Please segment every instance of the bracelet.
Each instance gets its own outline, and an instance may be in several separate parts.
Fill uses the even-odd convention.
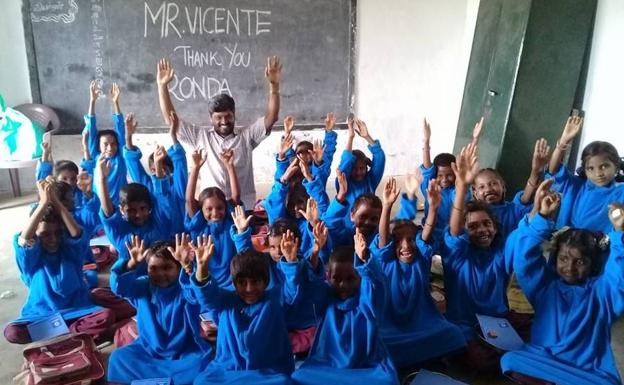
[[[463,209],[461,209],[457,207],[454,205],[453,204],[452,209],[454,209],[458,211],[463,212]]]
[[[426,223],[425,221],[424,226],[428,226],[433,227],[433,225],[427,222]]]
[[[557,148],[562,151],[567,151],[570,147],[571,146],[570,143],[562,144],[561,145],[560,140],[558,140],[556,144],[556,148]]]
[[[274,90],[270,91],[270,94],[273,95],[280,95],[280,91],[272,91]]]
[[[527,185],[531,186],[532,187],[537,187],[537,183],[535,183],[531,182],[531,179],[528,179],[527,181]]]

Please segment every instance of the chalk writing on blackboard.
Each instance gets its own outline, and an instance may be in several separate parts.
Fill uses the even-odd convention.
[[[62,22],[67,24],[71,23],[75,20],[75,16],[78,10],[78,6],[74,0],[55,0],[49,1],[41,0],[31,4],[31,22],[55,22],[57,23]]]

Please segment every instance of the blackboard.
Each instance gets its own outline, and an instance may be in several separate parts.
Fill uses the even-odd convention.
[[[237,124],[248,124],[265,113],[269,87],[263,77],[267,56],[278,55],[283,63],[281,94],[281,116],[291,114],[296,117],[298,125],[318,125],[327,111],[335,111],[340,119],[352,111],[355,0],[222,0],[218,1],[186,0],[169,1],[155,0],[24,0],[26,32],[30,47],[29,58],[35,100],[54,108],[60,115],[64,133],[76,133],[81,130],[88,105],[88,83],[95,78],[102,95],[96,106],[99,127],[110,127],[110,102],[107,94],[113,81],[122,87],[121,105],[123,113],[134,112],[143,131],[161,131],[165,126],[160,113],[155,76],[158,58],[170,58],[177,75],[170,85],[172,99],[179,114],[184,120],[203,125],[208,125],[207,100],[213,95],[223,92],[231,94],[236,100]]]

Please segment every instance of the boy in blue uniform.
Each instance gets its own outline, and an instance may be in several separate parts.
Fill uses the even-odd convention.
[[[541,186],[535,201],[539,214],[523,219],[516,233],[514,266],[519,283],[535,309],[535,316],[530,343],[525,344],[520,350],[506,353],[501,360],[502,369],[521,383],[536,383],[535,379],[563,385],[621,384],[610,344],[612,324],[624,313],[624,298],[622,290],[624,286],[624,206],[620,203],[610,205],[609,215],[614,231],[609,233],[610,251],[605,265],[602,260],[607,245],[602,237],[588,230],[568,229],[552,234],[555,229],[553,220],[560,205],[560,195],[548,192],[551,181],[546,181]],[[552,239],[549,249],[549,260],[543,256],[542,246],[547,239]]]
[[[347,246],[336,248],[330,258],[328,266],[327,283],[323,291],[326,306],[323,320],[319,326],[310,354],[298,370],[293,373],[292,378],[296,384],[399,384],[396,371],[380,335],[379,327],[383,314],[385,295],[383,278],[376,258],[370,258],[366,240],[359,231],[355,236],[355,254],[353,248]]]
[[[188,237],[178,237],[175,250],[166,242],[157,242],[147,249],[140,237],[134,236],[126,246],[130,257],[124,264],[116,264],[111,273],[111,284],[115,293],[128,299],[137,309],[138,338],[132,343],[112,352],[108,365],[108,383],[129,384],[135,380],[154,378],[170,378],[174,384],[190,384],[212,358],[213,352],[209,343],[200,337],[199,322],[200,307],[181,282],[188,284],[187,274],[181,268],[180,262],[185,261],[190,253]],[[148,264],[147,275],[138,274],[136,267],[144,263]]]
[[[215,358],[195,380],[195,385],[218,384],[291,384],[289,376],[294,368],[293,356],[287,332],[281,300],[282,294],[281,288],[266,289],[269,283],[269,268],[266,256],[253,250],[248,250],[238,254],[231,260],[231,272],[234,291],[223,289],[211,277],[209,267],[214,251],[214,246],[209,237],[202,236],[195,250],[196,260],[196,271],[191,277],[194,292],[202,307],[214,315],[218,329]]]

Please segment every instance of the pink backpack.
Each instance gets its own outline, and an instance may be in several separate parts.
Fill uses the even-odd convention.
[[[23,367],[23,371],[14,378],[14,384],[25,385],[84,385],[93,384],[104,376],[104,371],[102,363],[102,358],[93,341],[92,337],[83,333],[69,333],[51,339],[30,344],[24,348],[23,353],[25,360]]]

